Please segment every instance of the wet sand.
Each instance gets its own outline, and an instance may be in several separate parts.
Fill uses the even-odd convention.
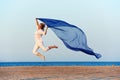
[[[120,80],[120,67],[118,66],[67,66],[69,67],[65,66],[35,66],[31,67],[25,66],[27,67],[20,66],[22,67],[0,67],[0,80]]]

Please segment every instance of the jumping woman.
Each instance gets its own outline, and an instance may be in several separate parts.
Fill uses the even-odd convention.
[[[42,36],[47,34],[48,27],[45,28],[45,24],[43,23],[39,23],[36,17],[36,22],[37,30],[36,30],[34,35],[35,41],[35,43],[33,51],[34,54],[44,60],[45,60],[45,56],[43,55],[39,52],[38,51],[39,48],[46,52],[47,51],[54,48],[58,48],[56,45],[45,47],[44,46],[42,38]]]

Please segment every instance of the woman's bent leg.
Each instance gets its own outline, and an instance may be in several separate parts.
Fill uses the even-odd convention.
[[[33,49],[33,54],[37,55],[38,52],[37,51],[39,48],[36,42]]]
[[[38,52],[37,51],[39,48],[38,44],[36,42],[35,45],[33,49],[33,53],[37,56],[43,59],[44,60],[45,60],[45,56]]]
[[[47,52],[49,49],[50,51],[49,47],[44,47],[44,44],[41,42],[39,42],[38,45],[43,51]]]
[[[43,43],[40,43],[39,46],[42,50],[46,52],[47,51],[53,48],[58,48],[58,47],[54,45],[52,46],[44,47]]]

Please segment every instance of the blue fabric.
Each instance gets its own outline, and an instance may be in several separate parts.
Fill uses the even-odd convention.
[[[101,55],[97,53],[93,52],[93,51],[92,49],[88,47],[87,42],[86,36],[84,32],[79,28],[77,26],[73,25],[61,20],[50,19],[46,18],[36,18],[38,19],[45,23],[48,27],[52,29],[59,38],[60,39],[62,40],[66,47],[72,50],[77,51],[81,51],[87,54],[92,55],[94,55],[98,60],[101,56]]]

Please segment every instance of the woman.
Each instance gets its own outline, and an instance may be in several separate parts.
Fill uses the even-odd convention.
[[[36,21],[37,29],[34,36],[35,38],[35,45],[33,51],[34,54],[44,60],[45,60],[45,56],[38,52],[39,47],[40,48],[44,51],[47,51],[53,48],[59,48],[55,45],[46,47],[44,47],[43,43],[42,36],[47,34],[48,27],[47,26],[45,30],[44,27],[45,29],[45,24],[44,23],[40,23],[40,25],[37,19],[36,17]]]

